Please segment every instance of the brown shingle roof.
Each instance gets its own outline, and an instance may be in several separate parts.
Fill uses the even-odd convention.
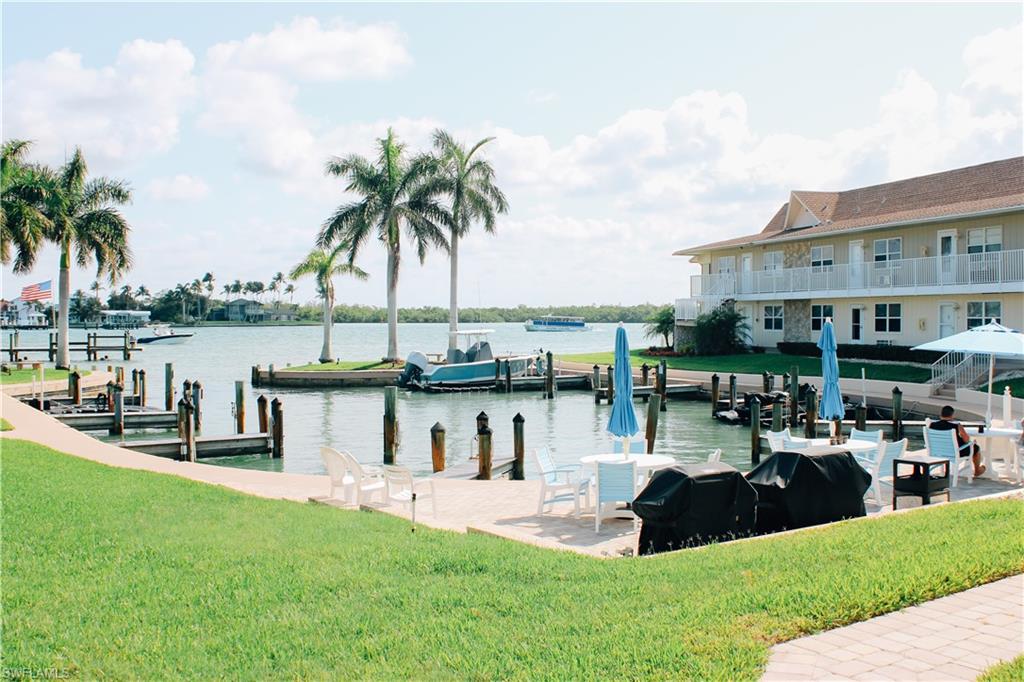
[[[735,246],[817,236],[858,228],[879,227],[894,223],[906,223],[1001,209],[1024,207],[1024,156],[1007,159],[889,183],[838,192],[798,191],[792,192],[821,222],[811,227],[786,230],[784,225],[789,203],[783,205],[761,232],[677,251],[674,255],[691,255],[699,252]]]

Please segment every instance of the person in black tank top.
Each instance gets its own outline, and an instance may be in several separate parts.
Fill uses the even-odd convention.
[[[985,472],[986,467],[981,464],[980,449],[977,443],[973,442],[960,423],[954,419],[955,411],[952,406],[947,405],[941,409],[940,420],[931,422],[928,429],[939,431],[955,430],[956,438],[960,448],[960,457],[971,456],[974,469],[974,475],[979,476]]]

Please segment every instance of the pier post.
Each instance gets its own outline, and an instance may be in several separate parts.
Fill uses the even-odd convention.
[[[384,432],[383,463],[389,465],[395,464],[396,458],[398,424],[397,417],[397,386],[386,386],[384,392],[384,409],[383,426]]]
[[[729,409],[734,410],[736,406],[737,396],[737,379],[735,374],[730,374],[729,379],[728,397],[729,401]]]
[[[132,396],[138,396],[139,390],[139,371],[137,368],[133,368],[131,376],[132,376]]]
[[[661,399],[660,404],[660,411],[665,412],[667,411],[667,384],[668,374],[667,362],[664,358],[659,361],[660,384],[659,382]]]
[[[190,401],[192,400],[192,381],[186,378],[183,382],[183,387],[182,396]]]
[[[260,384],[260,365],[254,365],[251,369],[251,375],[250,382],[253,388],[258,388]]]
[[[478,480],[491,480],[492,466],[492,430],[486,425],[477,431],[479,449],[478,454]]]
[[[140,369],[138,374],[139,378],[138,406],[145,406],[146,402],[147,389],[146,386],[146,369]]]
[[[647,454],[652,454],[657,434],[657,429],[659,417],[661,398],[660,394],[652,393],[648,403],[645,436],[647,443]]]
[[[512,372],[511,367],[510,360],[506,359],[504,362],[505,388],[505,393],[511,394],[513,389],[512,378]]]
[[[713,418],[718,410],[718,404],[720,396],[720,376],[716,373],[711,376],[711,413]]]
[[[272,458],[282,458],[284,453],[283,450],[284,434],[283,413],[283,403],[279,398],[275,397],[271,402],[271,413],[272,447],[271,454]]]
[[[241,434],[245,432],[245,399],[244,382],[240,381],[235,381],[235,421],[236,433]]]
[[[193,417],[194,407],[185,395],[179,402],[179,412],[182,446],[182,460],[190,462],[196,462],[196,454],[195,433],[193,427]]]
[[[115,385],[113,381],[108,381],[106,385],[106,408],[107,412],[113,412],[113,386]],[[41,392],[42,394],[42,387]]]
[[[127,361],[131,360],[131,342],[129,333],[126,329],[124,332],[123,345],[123,359]]]
[[[799,423],[798,418],[799,396],[799,365],[792,365],[790,375],[790,411],[789,420],[791,427],[796,427]]]
[[[269,400],[263,393],[257,399],[258,425],[258,432],[264,434],[269,434],[270,430],[269,425],[269,414],[268,410],[269,406]]]
[[[592,369],[592,389],[596,391],[601,388],[601,379],[600,368],[596,363]]]
[[[641,367],[641,381],[643,386],[648,386],[649,382],[649,375],[650,367],[645,361]]]
[[[113,420],[109,432],[112,435],[120,435],[124,433],[124,415],[123,386],[119,384],[115,384],[110,387],[112,393],[113,411]]]
[[[761,406],[760,399],[756,396],[752,398],[750,406],[751,422],[751,463],[756,466],[760,461],[760,450],[761,446],[760,439],[760,418]]]
[[[518,412],[513,418],[513,447],[514,461],[511,475],[511,479],[519,481],[525,480],[525,445],[524,426],[525,418]]]
[[[48,353],[49,361],[54,362],[56,357],[57,347],[57,334],[51,334],[49,341]]]
[[[8,338],[8,349],[9,361],[14,362],[16,361],[16,342],[15,338],[16,330]]]
[[[896,385],[892,390],[892,412],[891,441],[894,442],[902,438],[902,423],[903,419],[902,410],[902,390]]]
[[[550,351],[546,351],[546,382],[546,399],[554,399],[556,385],[553,358],[553,353]]]
[[[867,406],[863,403],[862,403],[855,407],[855,428],[862,431],[867,429],[866,428]]]
[[[817,427],[816,421],[817,419],[817,394],[816,390],[813,386],[808,389],[805,401],[805,437],[814,439],[816,437]]]
[[[444,470],[446,466],[446,432],[445,428],[439,421],[430,429],[432,467],[435,474]]]
[[[495,359],[495,389],[501,389],[502,369],[502,361],[499,359]]]
[[[762,384],[763,392],[767,393],[771,392],[771,381],[769,372],[767,370],[762,373]]]
[[[68,375],[69,383],[69,396],[72,400],[73,404],[77,405],[81,405],[81,374],[76,370],[71,370]]]
[[[476,427],[478,432],[485,427],[489,427],[489,416],[485,412],[481,411],[476,418]]]
[[[170,411],[174,409],[174,394],[175,390],[174,385],[174,376],[173,363],[165,363],[165,375],[164,379],[165,383],[165,410]]]
[[[191,399],[194,409],[194,416],[193,420],[194,426],[194,430],[197,436],[201,434],[202,430],[202,421],[201,400],[203,396],[203,388],[201,382],[197,380],[192,384]]]
[[[607,404],[611,405],[613,403],[615,390],[614,379],[614,365],[608,365],[606,370],[607,374],[607,391],[606,396]]]
[[[778,402],[773,402],[771,411],[772,427],[772,431],[777,432],[781,431],[783,422],[782,413],[782,403]],[[751,411],[751,418],[754,419],[753,411]]]

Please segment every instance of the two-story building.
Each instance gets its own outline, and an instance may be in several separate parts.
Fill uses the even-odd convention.
[[[833,318],[838,343],[911,346],[958,332],[994,319],[1012,328],[1024,328],[1024,157],[1019,157],[878,185],[842,191],[794,191],[761,231],[754,234],[687,248],[674,252],[700,265],[701,274],[691,277],[690,298],[676,300],[677,338],[684,342],[696,316],[728,301],[743,314],[751,330],[751,345],[772,348],[781,341],[816,341],[824,319]]]

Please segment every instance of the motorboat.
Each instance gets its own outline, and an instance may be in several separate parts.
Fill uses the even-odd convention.
[[[158,343],[162,345],[169,345],[182,344],[193,338],[193,333],[180,333],[173,330],[169,325],[161,324],[148,326],[152,332],[152,336],[147,336],[136,338],[137,344],[151,344]]]
[[[581,317],[563,316],[549,315],[551,314],[528,320],[524,323],[525,331],[543,331],[550,332],[573,331],[589,331],[592,327]]]
[[[456,347],[449,350],[444,362],[434,363],[424,352],[416,351],[409,354],[403,372],[397,381],[399,386],[412,389],[435,390],[494,386],[496,378],[496,361],[508,362],[511,377],[518,377],[527,375],[534,361],[533,355],[494,356],[487,338],[494,330],[479,329],[455,332]],[[457,347],[465,343],[465,350]]]

